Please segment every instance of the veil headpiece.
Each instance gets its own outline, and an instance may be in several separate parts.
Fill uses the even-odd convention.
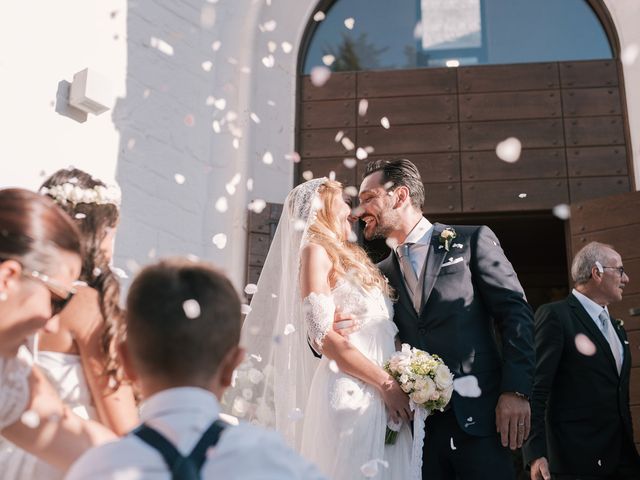
[[[287,196],[277,228],[251,302],[251,310],[244,321],[241,344],[247,349],[247,359],[236,371],[233,387],[226,392],[223,402],[226,410],[233,415],[266,427],[275,428],[293,448],[299,449],[302,429],[302,420],[312,376],[318,363],[308,344],[299,283],[300,252],[308,239],[308,228],[313,224],[322,205],[319,195],[319,188],[327,182],[327,177],[308,181],[294,188]]]

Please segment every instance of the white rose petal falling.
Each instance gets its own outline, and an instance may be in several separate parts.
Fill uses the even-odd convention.
[[[295,332],[296,330],[294,325],[290,323],[289,323],[285,325],[284,332],[283,332],[285,336],[290,335],[290,334]]]
[[[477,377],[470,375],[453,379],[453,388],[459,395],[463,397],[476,398],[481,395],[481,390],[478,383]]]
[[[390,128],[390,122],[387,116],[381,118],[380,122],[383,128],[388,129]]]
[[[330,54],[328,54],[322,56],[322,61],[326,66],[330,66],[334,63],[335,59],[335,56]]]
[[[580,354],[587,356],[593,356],[596,352],[596,347],[594,343],[585,335],[579,332],[574,339],[576,348]]]
[[[213,63],[210,61],[203,61],[201,65],[201,68],[206,72],[210,72],[213,66]]]
[[[283,52],[287,54],[291,52],[293,49],[293,45],[289,42],[285,41],[281,43],[281,48]]]
[[[364,148],[358,147],[357,151],[356,152],[356,156],[358,160],[363,160],[367,158],[368,157],[368,153],[367,152]]]
[[[317,87],[322,87],[329,79],[331,75],[331,71],[328,67],[324,66],[317,66],[312,68],[310,75],[310,79],[312,84]]]
[[[352,30],[354,30],[353,29],[355,25],[355,20],[353,17],[349,17],[344,20],[344,24],[347,29]]]
[[[355,167],[357,163],[357,160],[353,158],[345,158],[343,161],[343,163],[347,168],[351,169]]]
[[[218,233],[212,237],[212,243],[219,249],[224,249],[227,243],[227,236],[223,233]]]
[[[623,49],[620,56],[621,61],[626,68],[633,65],[637,59],[640,52],[640,47],[636,43],[630,44]]]
[[[177,173],[175,174],[174,175],[174,179],[177,184],[181,185],[185,183],[186,179],[184,175]]]
[[[313,179],[313,172],[309,170],[307,170],[302,173],[303,178],[308,181],[312,179]]]
[[[262,158],[262,162],[266,165],[272,165],[274,160],[273,156],[271,152],[267,151],[268,152],[265,152]]]
[[[248,209],[253,212],[259,214],[266,208],[266,201],[262,199],[255,199],[249,204]]]
[[[249,295],[254,295],[258,290],[258,288],[256,284],[250,283],[246,285],[244,289],[244,292]]]
[[[216,201],[215,206],[216,210],[223,213],[227,211],[228,209],[228,202],[226,197],[221,197]]]
[[[246,304],[242,304],[241,307],[241,313],[245,315],[249,314],[252,310],[250,306]]]
[[[553,215],[562,220],[566,220],[570,218],[570,206],[566,204],[560,204],[555,206],[554,206],[552,210]]]
[[[527,198],[527,193],[520,193],[519,195],[518,193],[518,198],[522,199]]]
[[[21,415],[20,420],[26,427],[33,429],[37,428],[40,424],[40,418],[38,414],[33,410],[27,410]]]
[[[339,372],[339,368],[336,361],[335,360],[331,360],[329,363],[329,368],[333,373],[337,373]]]
[[[514,163],[518,161],[520,157],[522,147],[521,143],[516,137],[510,137],[499,143],[496,147],[496,155],[502,160],[508,163]]]
[[[323,21],[326,17],[325,13],[323,11],[319,11],[314,14],[313,19],[314,21],[319,22]]]
[[[369,104],[367,99],[362,99],[359,101],[358,108],[358,112],[359,116],[364,117],[367,113]]]
[[[197,300],[193,299],[187,299],[183,304],[183,309],[185,314],[187,318],[192,319],[198,318],[200,316],[201,310],[200,306]]]

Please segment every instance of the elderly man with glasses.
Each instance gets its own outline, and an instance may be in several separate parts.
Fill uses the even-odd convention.
[[[622,293],[629,280],[624,270],[621,257],[612,246],[592,241],[579,251],[573,260],[571,272],[576,287],[565,300],[540,306],[535,316],[536,370],[531,404],[532,410],[531,434],[523,449],[525,461],[531,468],[531,479],[640,479],[640,459],[634,445],[629,400],[629,385],[631,358],[627,337],[621,322],[610,317],[608,305],[622,300]]]

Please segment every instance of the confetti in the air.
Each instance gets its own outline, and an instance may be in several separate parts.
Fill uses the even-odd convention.
[[[187,114],[184,118],[184,124],[189,127],[193,127],[195,124],[195,118],[193,114]]]
[[[202,62],[201,67],[205,72],[210,72],[213,66],[213,62],[207,60],[207,61]]]
[[[218,233],[212,237],[212,243],[219,249],[224,249],[227,243],[227,236],[223,233]]]
[[[250,203],[248,207],[249,210],[259,214],[266,208],[266,201],[262,199],[256,199],[251,202]]]
[[[216,99],[213,104],[217,109],[222,111],[223,110],[226,108],[226,100],[223,98],[219,98],[221,99]]]
[[[336,143],[341,141],[344,136],[344,131],[341,130],[337,132],[335,137],[334,140]]]
[[[454,443],[453,437],[451,437],[450,440],[450,446],[451,450],[457,450],[457,449]]]
[[[273,158],[273,154],[272,156],[271,152],[267,151],[268,152],[265,152],[262,158],[262,162],[267,165],[269,165],[273,164],[274,159]]]
[[[357,163],[357,160],[353,158],[345,158],[343,161],[343,163],[346,167],[350,169],[355,167]]]
[[[315,13],[313,17],[314,21],[319,22],[323,21],[326,17],[325,13],[323,11],[319,11]]]
[[[354,28],[355,24],[355,20],[353,17],[349,17],[344,20],[344,24],[347,29],[351,30]]]
[[[130,151],[131,150],[135,147],[136,142],[135,138],[130,138],[127,143],[127,147]]]
[[[164,54],[169,56],[173,56],[174,50],[172,46],[166,42],[162,40],[155,37],[151,37],[150,42],[151,47],[155,48]]]
[[[213,51],[218,51],[220,48],[222,44],[221,41],[217,40],[212,43],[211,47]]]
[[[421,20],[416,23],[416,24],[414,28],[413,35],[416,40],[422,40],[423,34],[423,29],[422,20]]]
[[[333,373],[337,373],[339,372],[339,368],[336,361],[335,360],[331,360],[329,363],[329,368]]]
[[[349,151],[353,150],[355,148],[355,144],[346,136],[341,139],[341,142],[344,148]]]
[[[373,459],[363,464],[360,468],[361,473],[368,478],[372,478],[378,475],[379,471],[379,464],[387,468],[389,465],[387,461],[380,459]]]
[[[460,66],[460,64],[459,60],[455,59],[450,59],[445,62],[446,67],[454,68]]]
[[[267,44],[268,51],[271,53],[273,53],[276,51],[277,47],[277,43],[273,41],[269,41]]]
[[[281,48],[283,52],[288,54],[289,53],[293,50],[293,45],[289,42],[285,41],[281,43]]]
[[[176,183],[180,185],[184,184],[186,180],[185,176],[179,173],[177,173],[174,175],[174,179]]]
[[[296,408],[288,414],[288,418],[293,421],[298,421],[300,420],[305,416],[300,408]]]
[[[133,259],[127,259],[125,263],[126,266],[128,270],[134,274],[138,272],[141,268],[139,264]]]
[[[82,213],[76,213],[74,216],[75,219],[79,219],[80,220],[86,218],[86,214]]]
[[[246,187],[248,191],[252,191],[253,189],[254,182],[252,178],[248,178],[246,183]]]
[[[394,182],[392,181],[388,181],[390,182],[386,182],[383,187],[385,190],[389,190],[394,186]]]
[[[290,334],[295,332],[296,330],[294,325],[290,323],[289,323],[285,325],[284,332],[283,332],[285,336],[290,335]]]
[[[390,249],[395,250],[395,249],[398,245],[398,241],[395,239],[388,237],[385,241],[385,242]]]
[[[356,152],[356,155],[357,159],[362,160],[366,159],[368,156],[368,155],[367,151],[363,148],[359,147]]]
[[[294,151],[285,155],[285,159],[289,161],[291,161],[295,163],[299,163],[301,159],[299,153]]]
[[[238,138],[234,138],[232,141],[232,145],[234,149],[238,150],[239,148],[239,140]]]
[[[520,157],[522,147],[521,143],[516,137],[510,137],[499,143],[496,148],[496,155],[502,160],[508,163],[515,163]]]
[[[310,79],[312,84],[317,87],[322,87],[329,79],[331,75],[331,71],[328,67],[324,66],[317,66],[312,68],[310,75]]]
[[[204,5],[201,10],[200,21],[202,27],[206,29],[210,29],[215,25],[216,17],[216,12],[214,7],[210,5]]]
[[[569,205],[565,204],[560,204],[555,206],[554,206],[552,210],[553,215],[562,220],[566,220],[570,218],[570,214],[571,214]]]
[[[228,203],[227,198],[223,196],[223,197],[218,198],[215,204],[215,206],[216,210],[223,213],[227,211],[228,209]]]
[[[250,283],[245,286],[244,291],[246,294],[251,295],[255,294],[258,290],[258,288],[256,284]]]
[[[264,66],[268,68],[272,68],[275,64],[275,59],[273,55],[270,54],[262,58],[262,62]]]
[[[241,313],[246,315],[250,313],[252,309],[251,308],[250,306],[246,304],[242,304],[241,307]]]
[[[580,354],[587,356],[593,356],[596,352],[596,347],[594,343],[585,335],[579,332],[574,339],[576,348]]]
[[[469,375],[453,379],[453,388],[460,396],[465,397],[476,398],[481,395],[481,390],[478,383],[477,377]]]
[[[258,124],[260,123],[260,119],[258,115],[253,112],[250,115],[251,120]]]
[[[623,49],[620,56],[622,62],[624,66],[628,67],[634,64],[637,59],[640,52],[640,47],[636,44],[630,44]]]
[[[220,133],[221,131],[221,126],[219,121],[218,120],[214,120],[212,123],[212,128],[215,133]]]
[[[527,193],[520,193],[519,195],[518,193],[518,198],[522,199],[527,198]]]
[[[358,240],[357,234],[352,230],[350,230],[349,233],[347,240],[352,243],[356,243]]]
[[[330,66],[334,63],[335,59],[335,56],[330,54],[327,54],[322,57],[322,61],[326,66]]]
[[[390,122],[387,116],[380,118],[380,122],[383,128],[388,129],[390,128]]]
[[[368,108],[369,103],[367,99],[362,99],[359,101],[358,108],[358,112],[359,116],[363,117],[366,115]]]
[[[263,30],[263,31],[270,32],[274,31],[275,30],[277,26],[277,22],[274,20],[271,20],[267,21],[262,25],[261,26]]]
[[[183,309],[185,314],[187,318],[192,319],[198,318],[200,316],[201,310],[200,306],[197,300],[193,299],[189,299],[182,303]]]
[[[21,415],[20,419],[23,424],[27,427],[33,429],[37,428],[40,424],[40,418],[38,414],[33,410],[27,410]]]
[[[307,170],[302,173],[303,178],[308,181],[312,179],[313,179],[313,172],[309,170]]]

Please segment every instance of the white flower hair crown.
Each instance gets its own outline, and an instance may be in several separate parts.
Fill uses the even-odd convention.
[[[65,184],[48,187],[42,187],[39,193],[51,196],[57,203],[64,205],[69,203],[75,206],[80,203],[101,205],[106,204],[112,204],[119,208],[121,204],[121,189],[116,185],[103,186],[99,185],[92,188],[82,188],[71,183],[63,183]]]

